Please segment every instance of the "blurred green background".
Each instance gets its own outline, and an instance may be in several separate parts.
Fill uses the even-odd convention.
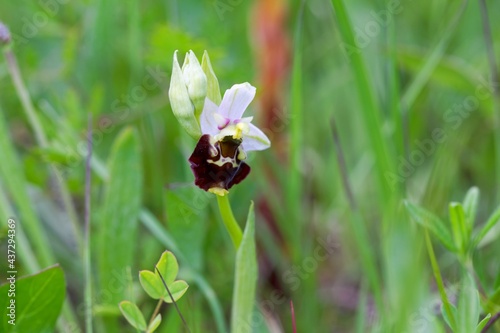
[[[245,221],[250,199],[255,201],[259,277],[254,332],[292,332],[289,300],[293,300],[298,332],[447,332],[441,315],[439,296],[425,249],[423,230],[410,219],[403,207],[403,199],[420,204],[446,221],[449,201],[461,201],[469,188],[477,185],[481,193],[477,222],[480,226],[500,202],[500,117],[490,81],[491,74],[478,1],[345,1],[357,47],[347,39],[342,13],[327,0],[288,1],[282,0],[140,1],[136,0],[34,1],[19,0],[0,3],[0,18],[14,34],[13,51],[47,139],[45,146],[37,141],[11,79],[5,58],[0,61],[0,115],[2,119],[0,162],[0,244],[6,249],[6,216],[17,216],[27,237],[19,240],[19,274],[28,274],[58,261],[64,269],[69,302],[57,329],[74,333],[83,328],[83,279],[81,246],[84,214],[86,132],[88,115],[92,113],[93,141],[91,219],[95,325],[98,332],[134,332],[121,317],[116,302],[133,296],[148,315],[156,305],[138,290],[137,271],[152,268],[163,250],[170,249],[179,258],[180,276],[192,286],[178,304],[193,332],[223,332],[230,316],[234,260],[233,246],[221,223],[214,198],[195,188],[187,159],[196,143],[181,130],[171,111],[167,95],[174,50],[193,50],[201,60],[204,49],[208,51],[222,91],[246,80],[258,88],[249,112],[272,140],[271,150],[250,154],[251,175],[232,190],[230,198],[237,220]],[[474,272],[483,303],[500,288],[499,241],[493,241],[474,253]],[[455,302],[462,269],[456,258],[439,244],[434,245],[450,300]],[[109,297],[103,296],[113,275],[106,265],[123,256],[130,270],[119,273],[120,288]],[[499,1],[488,1],[494,52],[500,54],[500,21],[495,19],[500,10]],[[181,322],[172,306],[164,306],[161,332],[182,332]],[[113,145],[125,127],[133,138],[120,157]],[[499,312],[500,300],[483,308]],[[7,270],[2,259],[0,277]]]

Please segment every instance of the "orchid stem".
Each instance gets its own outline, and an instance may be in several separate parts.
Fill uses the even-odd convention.
[[[221,195],[216,195],[221,216],[225,226],[231,238],[236,250],[238,249],[242,239],[242,232],[240,227],[235,219],[229,202],[228,195],[220,196]]]

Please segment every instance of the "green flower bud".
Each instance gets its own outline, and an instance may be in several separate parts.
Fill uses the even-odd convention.
[[[200,95],[199,91],[196,91],[195,87],[200,85],[199,81],[201,81],[198,74],[192,74],[193,78],[186,79],[181,69],[177,59],[177,50],[174,54],[172,74],[169,91],[169,97],[173,113],[181,125],[193,138],[197,139],[202,135],[199,123],[195,114],[195,106],[192,100],[191,100],[187,82],[191,81],[191,87],[198,100]],[[186,74],[189,74],[195,71],[193,68],[189,68]],[[205,79],[205,96],[206,94],[206,77]],[[183,67],[187,65],[186,60]]]
[[[188,91],[189,96],[194,105],[196,118],[198,119],[203,109],[204,102],[207,95],[207,79],[205,74],[200,64],[193,51],[189,51],[189,52],[186,56],[182,69],[183,75]]]

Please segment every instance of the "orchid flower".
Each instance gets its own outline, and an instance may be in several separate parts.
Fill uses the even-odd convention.
[[[203,110],[200,116],[200,126],[203,134],[189,160],[195,177],[195,184],[205,190],[221,195],[226,194],[229,188],[243,180],[250,171],[250,167],[244,162],[247,151],[268,149],[271,143],[268,138],[261,130],[251,123],[253,117],[241,117],[255,96],[256,89],[248,83],[243,83],[235,85],[225,92],[224,96],[219,106],[206,97]]]

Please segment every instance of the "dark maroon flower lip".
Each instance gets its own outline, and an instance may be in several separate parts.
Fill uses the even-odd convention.
[[[202,189],[206,191],[216,190],[218,191],[223,190],[227,191],[234,185],[239,183],[245,179],[250,172],[250,166],[241,160],[245,157],[241,147],[241,140],[234,139],[231,137],[224,137],[221,141],[216,141],[209,135],[205,133],[199,140],[192,154],[189,159],[190,164],[195,177],[195,184]]]

